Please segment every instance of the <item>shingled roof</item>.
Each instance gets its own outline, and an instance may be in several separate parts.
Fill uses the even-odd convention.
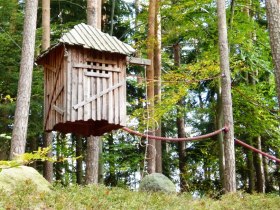
[[[106,33],[104,33],[100,30],[91,26],[90,26],[83,23],[77,25],[67,33],[62,36],[57,44],[51,47],[46,51],[41,54],[37,59],[39,59],[43,57],[50,51],[58,46],[62,44],[74,45],[78,46],[82,46],[85,48],[94,49],[103,52],[117,53],[126,55],[130,55],[136,52],[135,51],[130,45],[129,45],[117,39],[117,38]]]

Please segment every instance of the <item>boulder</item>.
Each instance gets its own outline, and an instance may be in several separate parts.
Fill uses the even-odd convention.
[[[140,191],[158,192],[171,193],[176,193],[176,187],[170,179],[164,175],[159,173],[153,173],[144,177],[140,183],[139,190]]]
[[[51,186],[49,182],[37,171],[34,168],[25,166],[17,166],[19,167],[15,167],[4,169],[0,172],[0,190],[2,187],[2,190],[9,192],[13,192],[18,186],[33,185],[35,186],[38,192],[50,192],[50,188]]]

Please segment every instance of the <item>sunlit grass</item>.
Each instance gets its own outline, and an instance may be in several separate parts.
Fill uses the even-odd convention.
[[[280,209],[280,199],[278,195],[271,195],[257,194],[251,195],[239,192],[235,194],[230,194],[222,196],[218,201],[207,197],[194,199],[190,194],[173,195],[160,193],[154,193],[134,192],[120,188],[109,188],[102,186],[80,186],[62,187],[60,186],[54,187],[52,193],[39,193],[35,191],[35,187],[28,183],[18,185],[16,192],[8,194],[0,191],[0,209],[96,209],[100,210],[105,209],[139,209],[143,210],[164,209],[173,209],[171,210],[182,209],[186,210],[190,209],[194,210],[213,209],[234,209],[238,210],[243,209],[259,209],[264,210],[269,209],[273,210]]]

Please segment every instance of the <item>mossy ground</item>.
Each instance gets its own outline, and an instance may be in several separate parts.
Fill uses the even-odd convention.
[[[32,184],[27,183],[23,183],[18,186],[15,193],[8,193],[0,192],[0,209],[96,209],[100,210],[105,209],[132,209],[151,210],[155,209],[186,210],[190,209],[193,210],[213,209],[217,210],[234,209],[238,210],[242,209],[247,210],[269,209],[273,210],[280,209],[280,199],[278,195],[271,195],[257,194],[251,195],[240,193],[224,195],[220,199],[216,200],[209,198],[193,199],[191,195],[187,194],[174,195],[158,193],[133,192],[125,189],[117,188],[107,188],[103,186],[85,186],[55,187],[51,193],[37,192]]]

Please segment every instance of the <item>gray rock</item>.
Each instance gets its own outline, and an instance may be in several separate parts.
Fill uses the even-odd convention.
[[[141,182],[139,187],[139,191],[160,192],[171,193],[176,193],[176,187],[171,180],[164,175],[159,173],[152,173],[154,174],[150,174],[144,177]]]
[[[50,188],[51,186],[49,182],[37,171],[34,168],[25,166],[20,166],[18,167],[14,167],[6,169],[3,169],[0,173],[0,190],[2,187],[2,190],[9,192],[13,192],[19,184],[24,187],[24,184],[31,184],[35,186],[36,186],[38,192],[51,192]]]

